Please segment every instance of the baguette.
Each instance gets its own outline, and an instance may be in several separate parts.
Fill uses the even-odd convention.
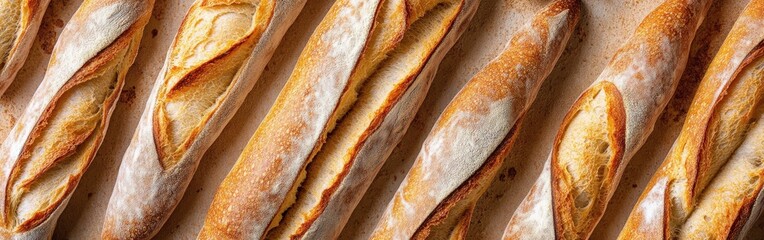
[[[125,154],[106,213],[102,235],[103,239],[149,239],[157,233],[181,199],[204,153],[215,140],[253,87],[286,31],[300,12],[307,0],[197,0],[189,10],[169,51],[163,71],[159,75],[135,134]]]
[[[2,168],[0,179],[3,185],[0,189],[2,216],[2,238],[7,239],[41,239],[50,238],[56,222],[85,171],[91,162],[104,137],[111,114],[124,84],[125,76],[137,53],[144,27],[149,20],[154,0],[85,0],[62,32],[54,49],[44,78],[25,111],[0,147],[0,161]]]
[[[332,239],[337,237],[357,204],[385,160],[402,137],[423,100],[441,60],[464,29],[477,8],[478,0],[337,0],[308,42],[288,82],[229,174],[223,181],[214,198],[199,238],[204,239],[230,238],[235,239],[289,238]]]
[[[763,183],[760,178],[764,172],[760,163],[764,157],[760,118],[762,113],[758,108],[764,98],[764,21],[764,0],[752,0],[741,14],[709,67],[698,89],[680,134],[664,161],[648,184],[629,217],[618,239],[632,239],[636,236],[670,239],[678,237],[693,239],[700,237],[704,239],[733,239],[741,236],[743,224],[751,220],[748,216],[757,197],[761,192]]]
[[[553,69],[578,21],[580,0],[555,0],[536,15],[530,24],[526,25],[515,34],[503,52],[470,80],[445,109],[428,136],[413,166],[388,205],[372,235],[371,239],[422,239],[427,238],[444,239],[450,236],[463,240],[476,202],[490,184],[504,161],[514,140],[522,118],[536,96],[541,84]]]
[[[513,215],[504,233],[504,239],[587,239],[601,218],[629,160],[646,140],[660,114],[672,96],[686,63],[693,37],[712,1],[708,0],[666,0],[645,18],[631,38],[617,52],[601,75],[577,100],[566,115],[553,143],[553,148],[539,179]]]
[[[704,191],[693,211],[682,226],[679,235],[681,239],[743,239],[748,231],[753,226],[761,212],[764,181],[764,167],[762,163],[764,159],[764,121],[764,110],[759,103],[759,108],[756,112],[756,121],[751,123],[751,128],[743,141],[729,159],[727,164],[723,167]]]
[[[0,97],[6,91],[25,61],[36,36],[44,14],[50,0],[5,0],[0,2],[0,26],[4,26],[0,33]]]

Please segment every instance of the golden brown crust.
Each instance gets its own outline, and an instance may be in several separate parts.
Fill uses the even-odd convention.
[[[701,194],[745,137],[749,122],[756,117],[752,115],[756,104],[738,104],[727,101],[734,98],[738,102],[740,96],[736,97],[729,95],[732,91],[731,87],[741,78],[740,73],[755,61],[761,59],[763,34],[759,33],[764,22],[764,1],[756,0],[750,2],[737,21],[707,71],[699,87],[689,111],[687,119],[674,145],[640,197],[618,239],[628,239],[638,236],[659,236],[667,239],[675,237],[700,200]],[[660,198],[650,198],[650,192],[664,192]],[[647,215],[656,217],[655,221],[648,220]],[[761,93],[744,93],[750,97]],[[747,87],[754,90],[758,87]]]
[[[516,131],[520,126],[524,117],[524,113],[523,116],[518,117],[518,123],[512,128],[507,136],[496,150],[485,162],[478,171],[460,186],[443,201],[439,204],[415,232],[413,239],[426,239],[432,229],[443,223],[444,220],[451,215],[455,214],[452,210],[459,204],[474,204],[487,188],[495,177],[496,173],[500,169],[512,146],[517,138]],[[458,225],[452,226],[456,229],[462,229],[465,233],[458,235],[464,237],[467,229],[470,222],[470,217],[473,209],[470,206],[462,215],[468,219],[463,219],[457,222]]]
[[[0,49],[0,65],[0,97],[9,86],[22,66],[34,41],[44,13],[50,0],[18,0],[17,9],[3,9],[0,5],[0,11],[4,11],[0,15],[7,21],[16,21],[5,25],[6,29],[2,31],[10,31],[0,37],[0,44],[9,44],[5,50]],[[15,17],[5,15],[10,11],[14,11]],[[6,7],[11,7],[7,5],[14,3],[11,1],[5,1]]]
[[[764,157],[764,125],[757,121],[750,128],[745,139],[723,167],[714,177],[709,185],[698,198],[696,206],[692,210],[686,221],[682,223],[678,238],[683,239],[738,239],[743,236],[760,213],[761,194],[764,183],[764,168],[762,164]],[[757,114],[761,120],[764,110],[760,110]],[[758,72],[758,77],[763,79],[762,73]]]
[[[555,229],[557,235],[567,239],[583,239],[587,238],[598,222],[597,218],[588,217],[589,215],[601,216],[606,208],[610,195],[609,190],[614,188],[617,171],[620,167],[624,155],[626,130],[625,121],[625,110],[621,94],[613,83],[603,81],[589,88],[573,105],[563,121],[559,132],[555,139],[551,155],[552,177],[552,194]],[[610,150],[609,158],[606,162],[605,173],[595,172],[603,178],[598,178],[601,182],[590,183],[599,185],[599,190],[593,200],[589,195],[588,204],[593,211],[586,213],[578,213],[583,210],[578,205],[578,199],[572,192],[576,187],[570,175],[568,167],[562,164],[559,159],[559,147],[568,127],[584,105],[592,101],[600,92],[605,95],[607,124],[608,146]],[[581,220],[573,220],[582,217],[577,214],[588,214]]]
[[[305,4],[306,0],[199,0],[194,3],[186,15],[166,59],[164,67],[149,97],[135,134],[123,157],[116,183],[108,205],[101,237],[105,239],[141,239],[153,237],[160,229],[180,201],[202,157],[224,128],[255,84],[282,38]]]
[[[474,205],[463,212],[454,228],[450,233],[449,239],[452,240],[467,239],[468,229],[475,206]]]
[[[363,132],[358,139],[358,145],[353,146],[349,152],[350,156],[348,157],[349,161],[345,164],[337,176],[337,181],[332,182],[329,187],[325,189],[322,193],[317,207],[312,210],[296,231],[292,232],[290,237],[294,239],[299,238],[304,236],[324,211],[331,200],[336,190],[342,183],[341,179],[345,179],[363,146],[371,135],[377,130],[384,120],[384,119],[393,107],[403,95],[408,88],[415,80],[416,76],[409,76],[401,82],[400,86],[393,89],[388,96],[389,100],[379,109],[377,113],[371,121],[368,130]],[[392,38],[395,43],[400,42],[404,37],[404,32],[396,32]],[[407,7],[407,11],[403,12],[405,16],[412,10]],[[383,27],[380,25],[375,25],[372,29]],[[367,53],[368,50],[362,53],[362,59]]]
[[[659,116],[673,94],[685,65],[695,32],[710,6],[710,0],[666,0],[648,15],[637,28],[634,34],[614,55],[607,67],[590,88],[584,92],[584,101],[579,100],[570,110],[559,131],[548,162],[548,169],[543,172],[534,186],[536,192],[526,197],[514,214],[505,232],[505,237],[575,239],[587,239],[600,220],[628,162],[646,140]]]
[[[2,178],[2,218],[3,232],[17,238],[44,238],[51,234],[57,218],[98,149],[107,128],[109,118],[124,83],[125,74],[135,58],[144,27],[148,21],[153,1],[94,1],[84,2],[62,33],[51,59],[46,76],[21,119],[0,147],[0,151],[5,153],[0,159],[3,165]],[[124,22],[100,29],[104,34],[92,39],[92,45],[84,47],[79,45],[85,35],[93,34],[94,27],[109,24],[98,18],[105,14]]]
[[[378,168],[402,135],[403,131],[388,132],[391,125],[395,128],[408,126],[429,85],[435,67],[458,34],[451,27],[452,23],[466,22],[476,6],[476,1],[414,1],[391,0],[370,2],[360,5],[355,1],[336,1],[309,41],[284,89],[243,153],[241,157],[218,191],[199,238],[212,238],[216,236],[266,238],[332,238],[341,230],[355,204],[360,200],[358,193],[364,191]],[[337,209],[343,201],[348,203],[344,209]],[[252,169],[266,169],[266,175]],[[325,172],[330,165],[333,170],[329,173]],[[386,144],[370,146],[380,141]]]
[[[124,54],[125,50],[133,47],[135,38],[133,38],[136,31],[142,31],[142,25],[136,25],[126,32],[111,45],[92,59],[68,81],[47,108],[32,132],[22,152],[22,160],[18,161],[11,171],[11,176],[8,181],[6,192],[11,193],[6,196],[5,213],[9,216],[14,215],[10,198],[14,195],[13,182],[20,181],[19,177],[22,165],[39,163],[29,163],[28,160],[31,155],[32,147],[47,125],[48,121],[51,117],[51,113],[56,107],[58,99],[76,85],[93,78],[94,74],[103,69],[108,63]],[[93,129],[89,131],[75,136],[70,136],[70,141],[63,143],[64,145],[52,152],[50,158],[44,159],[43,167],[25,179],[26,181],[20,184],[22,188],[31,188],[35,180],[40,178],[67,157],[75,154],[81,144],[94,133],[96,138],[95,142],[101,142],[103,138],[103,132]],[[62,195],[40,212],[36,214],[29,220],[25,221],[15,229],[20,232],[28,231],[47,219],[51,214],[64,201],[64,197],[69,195],[74,191],[81,176],[95,155],[95,151],[90,151],[87,155],[80,171],[70,178]],[[115,88],[103,104],[105,106],[113,106],[123,83],[123,79],[119,79],[118,88]],[[100,122],[105,122],[110,115],[110,111],[103,111]]]
[[[254,226],[244,226],[240,221],[250,218],[259,225],[271,223],[276,216],[270,213],[254,214],[259,209],[251,204],[254,199],[240,200],[242,195],[234,192],[239,184],[252,182],[256,183],[250,191],[261,192],[266,192],[279,181],[279,173],[287,172],[283,157],[276,157],[265,168],[266,172],[275,173],[258,180],[258,176],[242,166],[253,165],[240,159],[226,178],[216,194],[199,238],[204,239],[225,236],[229,238],[242,238],[246,236],[261,238],[265,236],[267,229],[262,226],[258,226],[257,232],[248,229]],[[242,156],[261,155],[266,153],[297,152],[304,154],[306,149],[311,157],[315,155],[317,145],[325,141],[325,135],[320,135],[309,145],[297,144],[292,142],[291,138],[300,136],[308,127],[306,122],[290,122],[280,118],[295,118],[290,116],[283,116],[276,113],[286,112],[292,109],[296,111],[303,108],[294,105],[302,104],[284,96],[291,95],[308,96],[305,100],[312,104],[323,103],[306,93],[314,91],[314,85],[307,81],[288,81],[278,98],[242,154]],[[321,66],[323,58],[327,58],[330,52],[329,46],[320,39],[327,35],[334,37],[334,31],[352,31],[356,27],[363,27],[362,24],[371,24],[368,18],[374,16],[362,16],[358,23],[345,23],[358,25],[332,24],[346,19],[340,17],[357,17],[352,15],[346,16],[339,16],[344,7],[352,14],[364,14],[370,8],[358,9],[345,1],[339,1],[334,4],[309,41],[298,61],[295,69],[290,78],[299,78],[312,79],[315,69],[300,66]],[[282,134],[270,136],[273,144],[262,144],[255,140],[260,133],[267,130],[266,126],[271,122],[273,126],[268,128],[279,129]],[[286,200],[277,194],[263,197],[264,202],[276,202],[279,206],[284,204]],[[298,174],[290,173],[285,181],[289,184],[281,187],[292,188]],[[361,38],[365,38],[371,35],[372,27],[368,25],[364,30],[358,29]],[[362,55],[357,45],[349,51],[356,54],[357,59]],[[339,104],[329,106],[332,113],[338,108]],[[340,85],[343,93],[348,90],[349,85]],[[232,212],[226,211],[229,206],[236,207],[236,211]],[[352,70],[340,73],[349,78]],[[343,63],[356,65],[358,60]],[[375,4],[373,10],[381,8]],[[367,48],[364,40],[362,48]],[[332,81],[335,79],[326,79],[322,81]],[[397,39],[394,34],[390,39]],[[263,209],[270,212],[274,209]],[[269,155],[261,158],[271,158]],[[311,85],[302,85],[307,82]],[[324,113],[320,114],[325,117]]]
[[[755,198],[749,198],[744,199],[743,203],[738,211],[730,228],[727,230],[726,239],[738,239],[741,235],[744,225],[749,221],[750,221],[749,217],[751,216],[751,210],[752,210]]]
[[[309,229],[312,225],[321,215],[333,196],[337,188],[343,183],[342,179],[345,179],[358,157],[362,149],[372,135],[376,133],[378,129],[390,112],[401,99],[414,82],[416,80],[420,78],[420,72],[416,72],[416,74],[407,76],[401,81],[395,87],[388,95],[385,104],[375,112],[374,118],[370,123],[367,130],[363,132],[358,139],[357,144],[351,147],[349,160],[343,167],[342,172],[337,176],[338,181],[333,182],[330,187],[325,190],[319,203],[320,206],[316,208],[307,216],[307,220],[303,223],[297,231],[292,234],[292,237],[302,237]],[[418,68],[423,68],[425,64],[429,62],[435,51],[429,51]],[[455,20],[455,17],[445,24],[447,27],[443,29],[444,33],[450,32]],[[462,11],[462,5],[453,10],[457,12]],[[401,34],[401,39],[404,37]],[[411,12],[412,10],[406,11]]]
[[[354,146],[349,157],[350,161],[344,166],[338,175],[338,179],[345,179],[357,157],[361,150],[361,147],[366,143],[369,138],[380,126],[389,112],[393,109],[393,104],[398,102],[415,78],[414,76],[413,76],[406,79],[400,87],[393,90],[390,95],[391,99],[378,113],[371,122],[370,126],[368,131],[363,132],[359,139],[359,145]],[[306,219],[295,232],[293,232],[291,237],[294,239],[304,236],[312,226],[315,221],[320,217],[332,199],[336,189],[340,187],[343,181],[335,181],[323,192],[319,201],[318,205],[314,210],[310,212]]]
[[[217,111],[220,106],[220,100],[228,97],[231,86],[235,85],[238,80],[235,75],[251,52],[265,30],[270,24],[270,20],[275,10],[273,0],[253,2],[235,1],[205,0],[196,5],[192,6],[180,27],[179,33],[173,43],[173,47],[168,57],[168,66],[164,78],[165,83],[161,87],[155,108],[153,124],[155,142],[157,146],[157,152],[164,168],[170,168],[178,162],[196,140],[205,125]],[[211,11],[217,7],[221,11],[230,11],[225,13],[242,13],[233,11],[232,7],[253,8],[251,23],[245,22],[237,23],[244,25],[252,25],[246,33],[239,37],[237,32],[226,31],[224,36],[208,36],[209,41],[220,41],[205,44],[215,44],[224,51],[212,53],[212,57],[200,63],[193,62],[193,66],[188,66],[191,60],[185,58],[193,58],[200,54],[210,54],[196,49],[198,46],[187,46],[183,44],[203,44],[196,39],[189,39],[199,32],[209,31],[225,31],[220,28],[212,30],[198,27],[190,24],[201,24],[203,11]],[[212,102],[211,106],[201,110],[191,109],[183,111],[179,114],[170,115],[167,110],[169,104],[181,104],[192,105],[188,102],[208,102]],[[225,89],[222,93],[210,96],[197,96],[200,88],[210,92],[215,91],[216,83]],[[182,125],[194,125],[189,129],[174,129],[173,121],[180,121]],[[197,115],[198,122],[183,121],[184,115]],[[236,37],[232,43],[229,38],[227,42],[212,38],[231,37]],[[180,131],[184,139],[173,139]],[[221,21],[219,16],[209,20],[214,22]],[[210,28],[218,27],[210,23]],[[240,26],[228,26],[234,28]]]
[[[693,112],[695,119],[702,119],[703,123],[699,123],[694,127],[685,129],[689,133],[681,135],[686,137],[677,141],[682,141],[685,153],[690,152],[695,152],[693,157],[694,161],[688,161],[682,166],[686,169],[687,183],[690,187],[686,196],[691,198],[701,193],[711,180],[713,176],[726,161],[723,159],[714,159],[714,146],[719,140],[715,138],[719,131],[715,127],[719,125],[723,121],[723,102],[727,101],[728,92],[735,81],[729,81],[729,83],[722,86],[721,94],[715,99],[709,98],[714,96],[714,93],[705,94],[702,96],[698,95],[698,99],[702,99],[712,101],[704,113]],[[740,65],[730,77],[730,79],[738,79],[740,74],[748,65],[757,60],[764,55],[764,42],[760,42],[751,52],[749,52]],[[751,118],[750,114],[740,121],[740,123],[747,124]],[[669,155],[676,158],[672,151]],[[699,106],[695,110],[702,110]],[[704,116],[697,116],[701,114],[707,114]],[[726,156],[732,155],[730,151]],[[750,108],[749,114],[754,108]],[[701,105],[700,100],[697,106]],[[740,139],[735,145],[739,144]],[[712,165],[718,165],[713,168]]]
[[[454,231],[464,231],[468,226],[469,221],[463,219],[492,181],[507,154],[515,138],[515,133],[525,112],[534,99],[539,87],[561,53],[578,19],[578,1],[562,0],[553,2],[537,14],[533,20],[512,37],[505,51],[474,76],[444,110],[424,144],[416,161],[385,212],[372,235],[373,239],[410,238],[446,238]],[[459,237],[458,233],[449,237]]]

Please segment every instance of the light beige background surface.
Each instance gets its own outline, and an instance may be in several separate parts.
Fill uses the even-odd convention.
[[[519,133],[519,137],[497,178],[478,205],[469,232],[470,239],[499,239],[512,213],[537,178],[549,150],[549,146],[565,112],[581,92],[598,76],[610,57],[632,32],[644,16],[662,1],[656,0],[584,0],[584,11],[577,30],[554,71],[544,84]],[[466,81],[501,50],[513,32],[549,0],[483,0],[469,28],[445,58],[422,107],[404,138],[384,166],[352,216],[342,235],[342,239],[365,238],[413,162],[421,144],[441,111]],[[137,59],[127,76],[127,82],[113,115],[107,135],[96,157],[58,222],[54,239],[94,239],[99,237],[103,214],[114,183],[122,155],[130,140],[155,78],[163,63],[165,53],[182,19],[192,0],[158,0],[151,20],[146,28]],[[159,234],[158,239],[195,239],[217,185],[221,182],[285,83],[304,44],[333,1],[329,0],[309,0],[303,11],[287,34],[244,104],[205,156],[181,203]],[[666,153],[683,122],[685,113],[704,70],[747,0],[717,0],[697,34],[689,62],[678,91],[647,142],[631,161],[603,219],[593,235],[593,239],[614,239],[645,184]],[[52,0],[29,58],[19,76],[0,100],[0,137],[4,138],[8,130],[23,110],[41,80],[58,33],[82,0]],[[764,239],[764,221],[760,220],[751,234],[752,239]]]

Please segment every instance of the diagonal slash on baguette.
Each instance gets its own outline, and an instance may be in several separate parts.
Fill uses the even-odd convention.
[[[752,0],[741,14],[707,71],[698,89],[681,132],[665,160],[651,180],[630,215],[618,239],[631,239],[637,236],[668,239],[678,238],[687,239],[737,239],[745,236],[744,226],[751,224],[760,211],[762,189],[764,170],[761,162],[764,157],[764,135],[761,104],[764,96],[764,20],[764,0]]]
[[[580,1],[576,0],[556,0],[541,10],[531,22],[517,32],[511,39],[503,52],[470,80],[445,109],[428,136],[417,159],[382,216],[372,235],[372,239],[423,239],[427,238],[442,239],[450,238],[463,239],[475,204],[492,180],[507,155],[515,137],[515,133],[525,113],[537,94],[541,84],[553,69],[578,21]]]
[[[286,31],[303,8],[306,0],[197,0],[189,10],[168,53],[165,65],[158,78],[130,145],[126,151],[107,210],[102,237],[106,239],[145,239],[153,237],[160,229],[181,199],[204,153],[215,140],[253,87]]]
[[[400,140],[421,104],[440,61],[466,26],[476,9],[478,0],[338,0],[317,28],[300,57],[290,79],[237,162],[218,190],[206,219],[199,239],[222,238],[336,238],[374,176],[394,147]]]
[[[544,171],[534,186],[515,212],[504,233],[504,239],[587,239],[600,220],[628,162],[648,137],[659,115],[675,91],[679,78],[684,70],[692,40],[712,1],[708,0],[666,0],[645,18],[629,41],[617,51],[608,66],[594,83],[577,100],[567,114],[558,133]]]
[[[50,0],[5,0],[0,2],[0,26],[4,26],[0,30],[0,97],[5,92],[23,65],[36,36],[41,23],[42,18]]]
[[[83,2],[63,31],[55,47],[45,76],[24,113],[0,147],[2,170],[0,176],[3,186],[0,190],[2,213],[2,233],[4,238],[23,239],[37,239],[50,238],[58,216],[65,207],[68,200],[101,144],[117,99],[124,85],[125,75],[136,55],[144,27],[148,21],[153,5],[153,0],[90,0]]]

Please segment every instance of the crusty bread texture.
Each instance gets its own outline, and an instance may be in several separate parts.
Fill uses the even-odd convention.
[[[509,151],[523,116],[535,98],[542,83],[553,69],[576,25],[579,14],[580,0],[555,0],[536,15],[531,22],[519,30],[511,39],[505,50],[473,77],[446,107],[425,141],[417,159],[383,214],[371,238],[376,239],[441,239],[450,238],[463,239],[474,207],[478,199],[490,184]]]
[[[286,31],[304,6],[306,0],[197,0],[189,10],[168,53],[164,68],[160,73],[132,141],[125,153],[107,211],[102,235],[103,239],[149,239],[157,233],[181,199],[204,153],[215,140],[253,87]]]
[[[0,2],[0,28],[0,97],[5,92],[26,60],[29,51],[35,38],[45,11],[50,0],[5,0]]]
[[[673,94],[685,66],[695,32],[702,21],[712,1],[708,0],[666,0],[645,18],[631,38],[617,51],[607,67],[599,77],[577,100],[566,115],[554,141],[551,153],[542,174],[511,218],[504,235],[504,239],[587,239],[601,218],[627,164],[649,135],[659,115]]]
[[[736,239],[744,236],[744,226],[753,222],[762,202],[756,199],[761,197],[764,171],[764,135],[761,104],[764,99],[764,20],[764,0],[752,0],[738,18],[702,80],[691,106],[681,132],[663,163],[652,178],[630,215],[619,239],[632,239],[638,236],[642,237],[671,239],[679,237],[683,239]]]
[[[0,175],[3,185],[0,189],[2,216],[2,238],[27,239],[38,239],[49,238],[58,217],[94,156],[104,137],[111,113],[124,84],[125,75],[136,55],[144,27],[148,21],[154,0],[86,0],[80,7],[64,29],[55,47],[44,78],[25,111],[0,147],[2,170]]]
[[[384,161],[402,137],[424,98],[440,61],[464,29],[477,8],[477,0],[337,0],[319,25],[303,51],[289,80],[235,165],[216,193],[199,237],[201,239],[238,238],[289,238],[332,239],[338,236],[358,202]]]

